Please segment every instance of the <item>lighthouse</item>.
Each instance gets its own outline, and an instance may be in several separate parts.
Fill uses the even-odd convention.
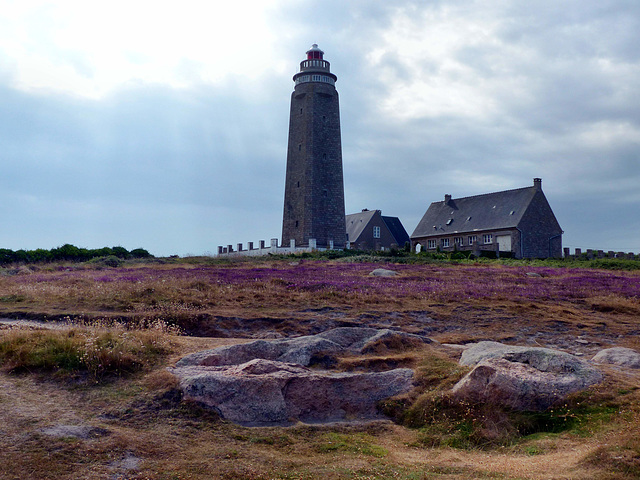
[[[315,239],[317,248],[344,248],[346,239],[343,173],[338,91],[334,87],[338,77],[330,71],[330,63],[324,59],[324,52],[315,44],[306,53],[306,59],[300,63],[300,71],[293,76],[294,88],[291,99],[282,235],[282,245],[288,245],[292,239],[297,247],[310,247],[310,240]]]

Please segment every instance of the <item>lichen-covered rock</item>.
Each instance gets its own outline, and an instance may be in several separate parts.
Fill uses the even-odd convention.
[[[392,270],[380,268],[376,268],[368,275],[372,276],[389,277],[397,276],[399,274],[398,273]]]
[[[593,363],[614,365],[634,369],[640,369],[640,353],[639,353],[632,349],[623,347],[612,347],[614,348],[605,349],[597,353],[592,359]]]
[[[233,422],[249,426],[264,425],[285,425],[295,421],[316,422],[336,421],[348,419],[374,418],[378,416],[376,405],[378,401],[411,390],[413,373],[410,369],[399,369],[378,373],[331,373],[314,371],[299,365],[260,359],[255,359],[240,365],[226,366],[188,366],[170,369],[180,380],[185,399],[196,401],[217,411],[224,418]]]
[[[410,341],[430,344],[431,340],[426,337],[385,329],[381,329],[353,327],[343,327],[330,330],[317,335],[298,337],[292,339],[276,340],[259,340],[243,344],[226,346],[189,355],[181,359],[176,366],[180,367],[200,365],[206,366],[229,365],[240,364],[256,358],[308,366],[315,354],[362,353],[378,341],[396,337]]]
[[[603,380],[602,374],[589,364],[568,353],[545,348],[504,345],[496,342],[480,342],[465,350],[462,354],[460,364],[475,367],[453,387],[453,392],[457,397],[472,401],[500,405],[519,410],[528,410],[541,411],[562,400],[572,393],[579,392]]]
[[[293,421],[320,422],[354,419],[373,418],[377,416],[376,405],[379,401],[412,389],[413,372],[409,369],[397,369],[385,372],[367,373],[330,373],[306,368],[314,356],[319,354],[362,353],[379,347],[381,343],[408,345],[431,342],[429,338],[385,329],[345,327],[331,330],[315,335],[283,340],[259,340],[243,344],[222,347],[189,355],[177,362],[176,368],[168,369],[178,377],[185,399],[196,401],[218,411],[223,418],[245,425],[268,425],[287,424]]]

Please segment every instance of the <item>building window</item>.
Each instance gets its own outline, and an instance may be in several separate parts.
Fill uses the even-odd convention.
[[[494,241],[493,240],[492,234],[484,234],[483,237],[483,243],[486,244],[490,244]]]
[[[461,237],[455,237],[454,240],[454,244],[458,246],[464,245],[463,244],[463,238]]]
[[[435,249],[436,247],[436,240],[428,240],[428,248],[431,249]]]
[[[299,222],[297,219],[295,222],[295,227],[297,228],[299,226]]]
[[[445,238],[441,240],[442,247],[445,248],[450,246],[450,240],[449,238]]]
[[[477,241],[477,236],[475,235],[473,235],[468,237],[468,245],[474,245]]]
[[[301,151],[302,144],[299,144],[298,148],[299,146],[298,150]]]
[[[373,229],[373,238],[380,238],[381,234],[381,231],[379,226],[374,226]]]

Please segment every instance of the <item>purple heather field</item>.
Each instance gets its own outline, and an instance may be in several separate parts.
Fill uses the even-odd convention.
[[[474,264],[468,265],[413,265],[304,261],[297,264],[274,262],[256,265],[188,266],[150,266],[97,270],[66,270],[13,277],[16,283],[60,282],[65,285],[90,281],[101,283],[117,282],[127,284],[200,282],[212,286],[240,287],[259,291],[269,286],[292,291],[378,294],[386,297],[405,298],[427,297],[440,300],[505,299],[528,301],[569,301],[597,296],[612,295],[629,299],[640,299],[640,274],[626,272],[572,268],[554,268]],[[372,270],[381,267],[399,272],[399,276],[388,278],[368,276]]]

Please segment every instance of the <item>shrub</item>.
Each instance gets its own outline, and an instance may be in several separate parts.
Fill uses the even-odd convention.
[[[106,247],[98,249],[93,249],[79,248],[70,244],[65,245],[49,250],[39,249],[28,251],[23,250],[13,251],[9,249],[0,249],[0,265],[6,265],[12,263],[25,263],[40,262],[63,261],[75,261],[73,262],[85,261],[99,257],[114,256],[121,259],[134,258],[148,258],[153,257],[147,250],[140,248],[135,249],[130,252],[124,247],[118,246],[110,248]]]
[[[123,260],[117,256],[111,255],[101,259],[101,263],[109,267],[114,267],[114,268],[119,266],[123,264]]]
[[[154,257],[148,251],[142,248],[135,248],[137,249],[133,249],[130,253],[131,258],[149,258]]]

